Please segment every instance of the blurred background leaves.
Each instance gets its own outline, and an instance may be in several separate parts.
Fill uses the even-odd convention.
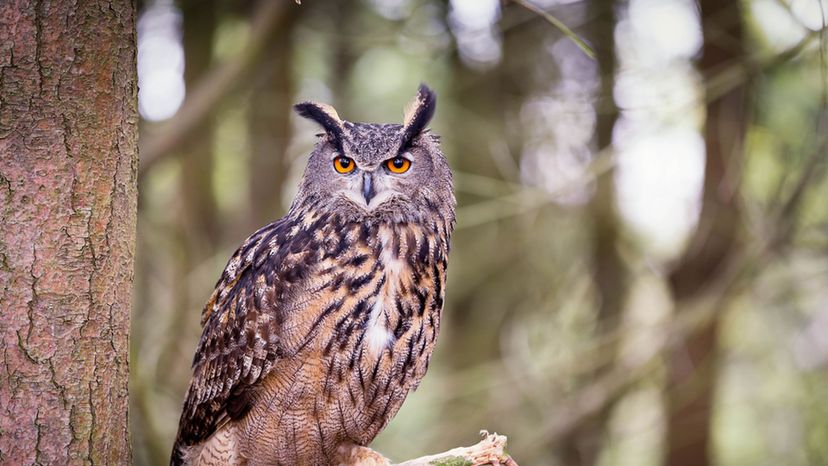
[[[132,328],[131,421],[136,464],[167,463],[199,333],[199,313],[229,255],[249,233],[286,212],[318,130],[290,113],[292,103],[308,99],[332,103],[346,120],[396,122],[420,82],[427,82],[440,95],[434,128],[456,173],[458,229],[454,236],[443,330],[430,372],[374,446],[396,461],[475,442],[479,428],[508,434],[511,454],[524,465],[805,465],[828,464],[828,183],[826,179],[826,2],[817,0],[520,0],[394,0],[286,1],[144,0],[139,6],[139,106],[142,117],[137,284]],[[551,15],[587,43],[595,59],[543,15]]]

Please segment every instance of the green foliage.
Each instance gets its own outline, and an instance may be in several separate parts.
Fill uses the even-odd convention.
[[[472,462],[467,460],[460,456],[450,456],[431,461],[429,464],[436,466],[472,466]]]

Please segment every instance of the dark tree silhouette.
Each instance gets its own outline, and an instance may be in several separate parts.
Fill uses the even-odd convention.
[[[746,123],[745,106],[745,84],[739,84],[721,95],[708,95],[704,133],[706,154],[702,206],[699,222],[687,248],[670,275],[669,280],[678,315],[690,309],[727,273],[731,259],[738,254],[741,219],[738,202],[738,192]],[[710,465],[712,441],[711,431],[718,363],[718,334],[720,319],[715,315],[668,354],[668,391],[667,464],[671,466]],[[741,11],[738,1],[701,0],[700,4],[704,45],[698,66],[706,81],[729,67],[745,61]]]

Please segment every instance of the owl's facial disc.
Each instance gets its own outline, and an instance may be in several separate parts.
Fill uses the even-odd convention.
[[[395,195],[397,192],[388,186],[383,173],[376,173],[380,170],[360,170],[360,172],[354,176],[349,177],[347,185],[341,193],[354,204],[366,211],[370,211],[387,201]]]
[[[376,195],[375,186],[373,182],[373,175],[366,171],[363,175],[362,186],[362,190],[363,198],[365,199],[366,205],[370,206],[370,202]]]
[[[451,173],[439,148],[437,137],[426,133],[436,107],[436,95],[426,85],[421,85],[415,98],[406,108],[402,124],[378,124],[350,122],[342,119],[332,107],[314,102],[304,102],[294,106],[299,114],[318,123],[325,131],[310,158],[295,205],[299,205],[302,200],[315,194],[322,194],[350,212],[356,208],[355,217],[381,215],[397,218],[413,218],[428,214],[438,205],[449,209],[453,208],[453,195],[451,191]]]
[[[342,173],[341,178],[343,184],[340,194],[360,208],[366,211],[371,211],[400,194],[399,189],[403,174],[412,163],[405,158],[405,169],[400,172],[398,168],[394,168],[393,158],[376,166],[364,167],[357,166],[353,173]],[[401,165],[399,160],[396,165]]]

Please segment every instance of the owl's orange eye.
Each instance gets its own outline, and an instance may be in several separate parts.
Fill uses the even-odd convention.
[[[334,167],[337,172],[343,174],[351,173],[354,169],[356,164],[352,159],[344,156],[341,156],[334,159]]]
[[[407,159],[403,157],[395,157],[395,158],[388,160],[385,164],[388,170],[393,173],[400,174],[406,172],[410,168],[411,162]]]

